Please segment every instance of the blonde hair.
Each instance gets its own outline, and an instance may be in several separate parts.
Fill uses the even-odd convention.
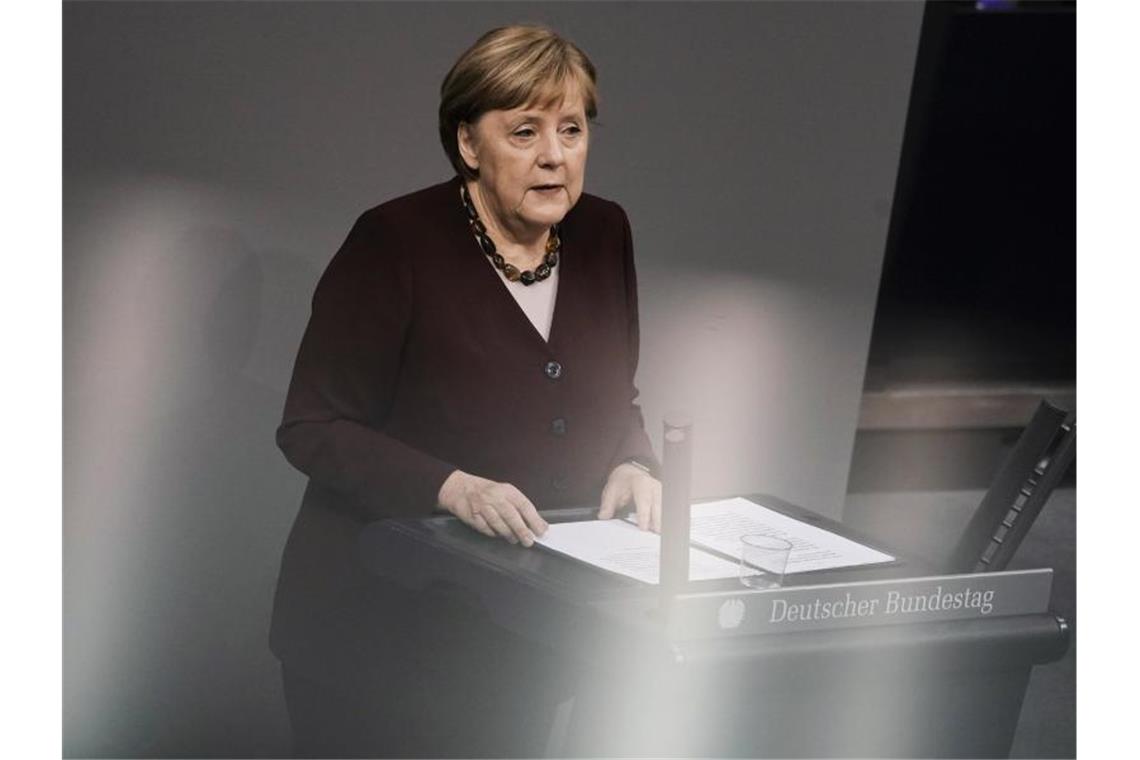
[[[546,27],[535,25],[513,25],[496,28],[482,35],[455,63],[442,82],[440,91],[439,128],[441,142],[451,164],[462,177],[472,180],[478,176],[477,170],[468,167],[459,154],[457,130],[461,123],[473,123],[486,111],[532,105],[548,107],[561,100],[569,84],[574,83],[580,88],[587,118],[593,120],[597,112],[596,72],[590,60],[581,50]]]

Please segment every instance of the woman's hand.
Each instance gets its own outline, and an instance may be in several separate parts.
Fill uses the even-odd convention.
[[[469,526],[488,536],[500,536],[513,544],[521,543],[528,548],[533,545],[535,536],[544,534],[548,526],[529,499],[512,484],[497,482],[456,470],[446,479],[440,489],[438,499],[439,505]]]
[[[644,470],[632,464],[622,463],[612,471],[602,492],[601,503],[598,519],[612,519],[617,509],[629,504],[632,500],[636,508],[637,522],[640,529],[644,530],[651,529],[655,532],[660,532],[662,488],[661,483]]]

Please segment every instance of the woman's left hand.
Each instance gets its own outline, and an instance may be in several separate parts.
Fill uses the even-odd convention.
[[[624,463],[615,468],[610,474],[601,495],[601,507],[597,515],[598,519],[611,519],[619,508],[626,506],[632,501],[635,505],[638,525],[641,530],[651,529],[656,532],[660,532],[662,487],[660,482],[644,470],[632,464]]]

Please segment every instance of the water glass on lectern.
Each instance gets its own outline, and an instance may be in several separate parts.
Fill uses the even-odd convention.
[[[793,545],[785,539],[761,534],[749,534],[741,537],[740,581],[746,586],[757,589],[777,588],[782,586],[787,563]]]

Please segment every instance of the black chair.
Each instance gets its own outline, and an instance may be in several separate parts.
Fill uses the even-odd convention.
[[[1011,452],[971,519],[951,556],[947,570],[952,573],[990,572],[1004,570],[1053,490],[1065,474],[1075,457],[1076,449],[1076,418],[1067,423],[1068,412],[1043,400]]]

